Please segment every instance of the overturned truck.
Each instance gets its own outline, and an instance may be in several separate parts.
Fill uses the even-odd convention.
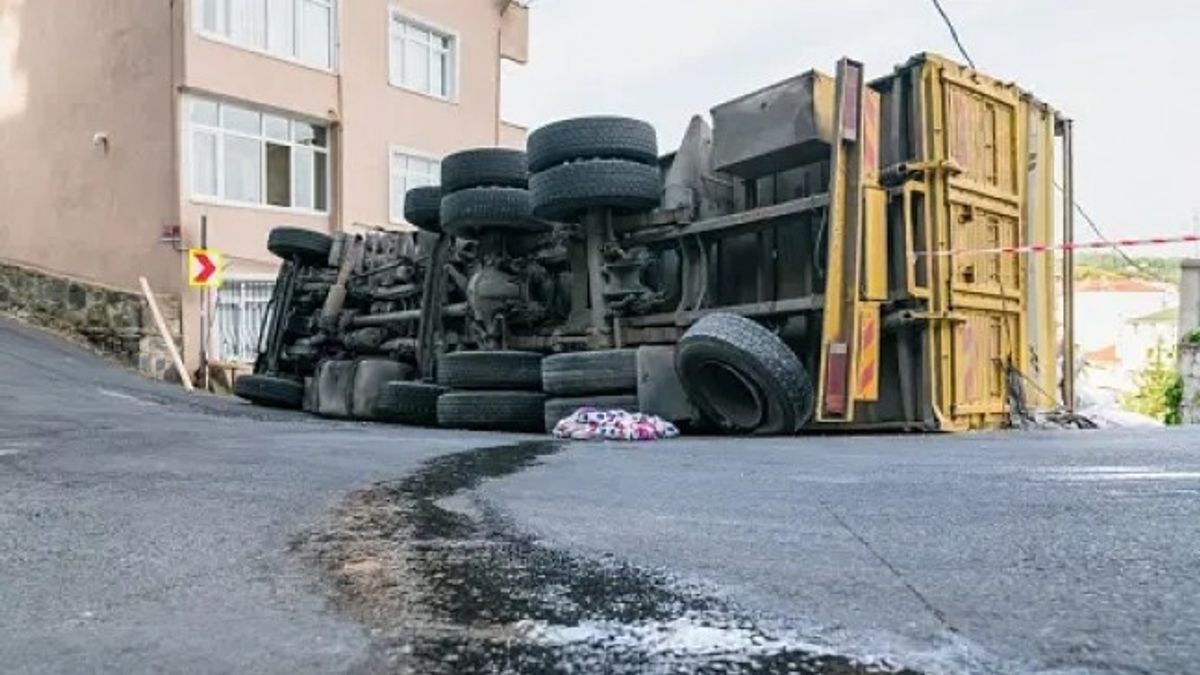
[[[419,232],[331,236],[284,227],[273,232],[270,249],[284,259],[253,375],[238,380],[236,393],[256,403],[306,408],[320,414],[452,427],[539,431],[583,406],[646,411],[698,428],[735,433],[781,434],[840,429],[952,431],[1003,426],[1018,412],[1055,407],[1058,379],[1053,262],[998,250],[1054,242],[1054,147],[1071,127],[1029,93],[937,56],[923,54],[868,84],[861,64],[843,59],[832,77],[813,71],[716,106],[710,119],[694,117],[678,149],[661,156],[652,126],[617,116],[563,120],[532,132],[526,152],[481,148],[453,154],[443,161],[441,185],[409,191],[405,215]]]

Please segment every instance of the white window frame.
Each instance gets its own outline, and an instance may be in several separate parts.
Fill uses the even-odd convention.
[[[186,150],[183,160],[187,168],[181,173],[187,177],[186,191],[192,203],[198,203],[327,217],[333,209],[332,176],[333,171],[332,132],[328,123],[265,109],[242,102],[190,95],[184,100],[182,123]],[[295,174],[297,150],[311,151],[316,155],[325,155],[325,209],[291,206],[279,206],[268,203],[267,143],[288,148],[290,152],[289,189],[290,201],[295,202]],[[260,145],[259,201],[245,201],[225,197],[225,146],[224,139],[228,136],[258,141]],[[216,196],[196,193],[196,165],[193,159],[195,137],[199,132],[215,137]],[[222,106],[231,106],[255,112],[260,115],[259,134],[255,135],[222,127]],[[306,145],[294,140],[293,126],[296,122],[323,128],[326,132],[326,147]],[[217,104],[217,127],[193,121],[191,113],[192,104],[198,101]],[[283,118],[288,122],[288,139],[284,141],[266,135],[264,118],[268,116]],[[313,195],[315,203],[316,184],[314,167]]]
[[[462,39],[458,32],[410,13],[396,5],[388,6],[387,29],[388,80],[391,86],[444,102],[457,103],[459,99],[461,72]],[[392,44],[398,38],[403,41],[407,39],[396,34],[400,23],[433,33],[439,34],[450,40],[450,47],[448,51],[449,65],[447,72],[449,93],[445,95],[432,92],[434,68],[433,56],[435,49],[432,44],[428,45],[429,53],[429,69],[430,87],[429,91],[410,86],[404,83],[403,62],[393,58]]]
[[[234,40],[230,35],[219,32],[223,25],[227,34],[231,32],[227,11],[227,2],[238,0],[215,0],[217,32],[204,28],[202,17],[205,0],[191,0],[193,7],[191,18],[193,32],[202,38],[325,73],[335,73],[339,72],[341,47],[340,34],[342,2],[338,0],[293,0],[293,22],[292,55],[272,50],[270,44],[270,3],[265,0],[264,48]],[[307,62],[300,57],[303,32],[300,10],[305,3],[322,5],[330,8],[329,65]]]
[[[402,196],[400,200],[396,199],[396,181],[399,173],[396,169],[396,160],[400,158],[406,159],[416,159],[430,162],[436,164],[431,185],[435,186],[440,185],[440,169],[442,157],[430,153],[392,144],[389,148],[388,161],[388,205],[389,221],[395,225],[413,225],[404,219],[404,201]],[[405,171],[405,183],[407,191],[409,172]]]

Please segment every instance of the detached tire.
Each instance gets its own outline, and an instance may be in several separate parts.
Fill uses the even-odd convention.
[[[404,217],[406,221],[421,230],[437,234],[441,233],[440,220],[440,210],[442,198],[442,191],[438,186],[412,188],[405,194],[404,211]]]
[[[787,434],[795,433],[811,419],[814,406],[813,386],[810,377],[794,352],[773,333],[747,318],[731,314],[717,313],[702,318],[679,341],[676,354],[676,367],[687,395],[704,416],[728,433]]]
[[[629,118],[600,116],[569,119],[549,124],[534,131],[527,140],[529,170],[536,173],[564,163],[585,159],[621,159],[654,166],[658,160],[658,153],[656,133],[653,126],[643,121]]]
[[[622,393],[637,391],[637,349],[615,349],[609,350],[556,354],[545,358],[542,363],[543,386],[547,393],[558,396],[579,396],[591,394]]]
[[[297,260],[305,266],[327,267],[333,243],[331,236],[315,231],[291,227],[276,227],[269,234],[267,247],[269,251],[281,259],[289,261]]]
[[[448,393],[440,397],[437,402],[437,415],[439,427],[455,429],[489,430],[540,433],[544,426],[544,395],[538,392],[518,391],[461,391]]]
[[[435,384],[416,382],[401,381],[388,383],[385,387],[378,405],[378,409],[382,417],[387,421],[416,426],[437,426],[437,403],[440,397],[448,392],[447,388]]]
[[[289,379],[266,375],[253,374],[240,377],[235,381],[234,388],[235,395],[254,404],[262,406],[286,409],[301,409],[304,396],[304,385],[300,382]]]
[[[533,215],[539,218],[563,221],[570,220],[589,209],[611,209],[620,213],[638,213],[652,210],[661,204],[661,180],[658,168],[623,160],[590,160],[556,166],[534,175],[530,182]]]
[[[437,362],[437,378],[440,385],[456,389],[489,389],[542,391],[542,354],[516,351],[476,351],[472,352],[456,352],[442,355]]]
[[[447,195],[466,189],[481,187],[507,187],[525,189],[528,185],[529,171],[525,152],[510,149],[496,148],[478,148],[454,153],[444,158],[441,165],[441,189]]]
[[[590,396],[570,398],[560,398],[550,399],[545,402],[544,421],[545,429],[548,433],[553,431],[558,422],[570,416],[581,408],[594,408],[601,411],[618,410],[629,412],[640,412],[638,397],[632,394],[607,396]]]
[[[519,188],[483,187],[462,190],[444,197],[441,204],[441,222],[443,231],[454,236],[472,238],[488,231],[523,232],[543,232],[548,227],[534,220],[531,211],[530,192]]]

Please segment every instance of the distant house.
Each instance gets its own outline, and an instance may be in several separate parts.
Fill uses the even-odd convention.
[[[1076,313],[1075,340],[1082,353],[1091,352],[1119,342],[1120,335],[1130,321],[1179,306],[1178,288],[1172,284],[1134,279],[1092,279],[1076,282]],[[1124,360],[1128,355],[1118,349],[1119,356]]]
[[[1178,307],[1171,307],[1129,320],[1122,334],[1118,351],[1124,366],[1130,370],[1139,371],[1146,367],[1155,357],[1156,352],[1160,352],[1160,358],[1173,359],[1179,336],[1178,331],[1180,311]]]
[[[1135,387],[1137,375],[1150,362],[1153,351],[1158,348],[1173,348],[1177,339],[1177,329],[1179,297],[1177,288],[1172,284],[1133,279],[1081,279],[1076,286],[1076,314],[1075,341],[1084,357],[1081,379],[1082,385],[1119,393],[1130,391]]]

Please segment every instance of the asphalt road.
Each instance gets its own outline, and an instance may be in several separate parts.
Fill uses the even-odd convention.
[[[686,439],[643,446],[528,443],[529,439],[321,421],[149,383],[53,337],[0,320],[0,671],[21,673],[274,672],[857,672],[900,665],[927,672],[1200,672],[1200,433],[1192,431],[1116,432],[754,440]]]
[[[313,523],[350,490],[413,470],[421,461],[435,455],[505,441],[438,431],[405,430],[314,421],[303,415],[262,410],[218,397],[185,395],[180,389],[145,381],[71,345],[0,318],[0,608],[0,671],[16,673],[332,673],[358,668],[369,649],[369,636],[362,626],[329,609],[322,594],[288,550],[292,537]]]

